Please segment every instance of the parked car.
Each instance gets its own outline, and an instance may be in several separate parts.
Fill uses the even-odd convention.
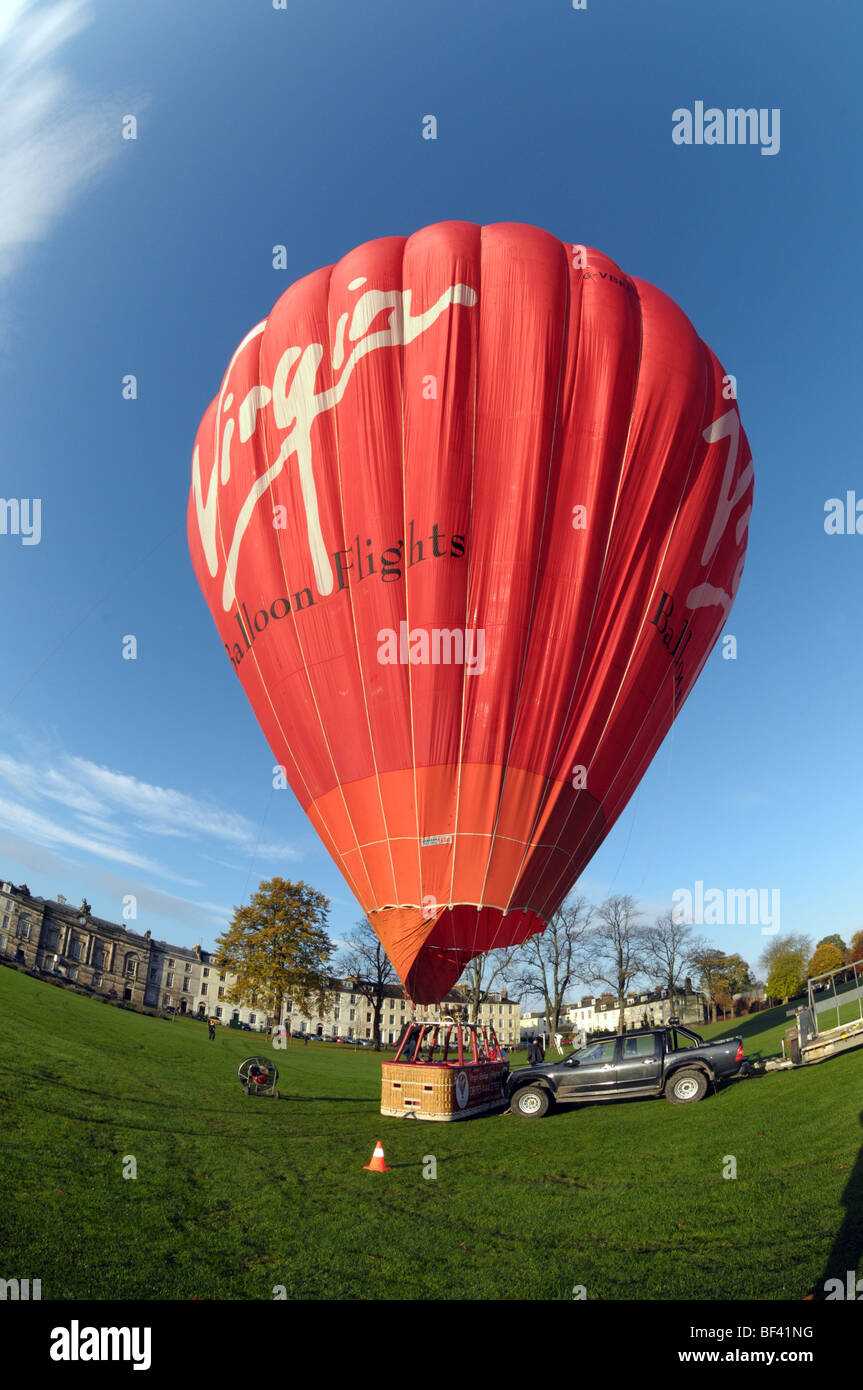
[[[687,1104],[702,1100],[710,1085],[748,1074],[752,1067],[744,1060],[742,1036],[707,1043],[697,1034],[675,1023],[663,1028],[637,1031],[593,1041],[558,1062],[529,1066],[510,1073],[505,1087],[512,1113],[523,1118],[540,1118],[555,1104],[583,1104],[663,1095],[673,1104]]]

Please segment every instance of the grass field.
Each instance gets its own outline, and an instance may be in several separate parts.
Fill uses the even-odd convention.
[[[0,968],[0,1160],[3,1170],[0,1277],[41,1278],[44,1299],[262,1299],[284,1284],[289,1297],[357,1299],[571,1299],[574,1285],[585,1285],[589,1299],[801,1298],[825,1270],[856,1268],[863,1253],[863,1050],[817,1066],[738,1082],[690,1108],[651,1100],[562,1111],[538,1122],[497,1115],[451,1125],[387,1119],[379,1115],[379,1056],[334,1045],[294,1043],[277,1054],[282,1100],[246,1099],[235,1076],[240,1059],[268,1046],[263,1036],[220,1029],[211,1043],[202,1024],[137,1016]],[[787,1019],[781,1009],[704,1030],[713,1036],[741,1032],[750,1058],[777,1053]],[[380,1138],[393,1171],[381,1175],[362,1171]],[[437,1157],[437,1179],[422,1177],[426,1154]],[[137,1179],[121,1176],[128,1155],[137,1159]],[[737,1160],[737,1180],[722,1177],[729,1154]],[[830,1252],[844,1220],[844,1246]]]

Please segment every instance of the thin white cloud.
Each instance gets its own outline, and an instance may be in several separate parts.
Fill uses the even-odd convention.
[[[169,872],[133,843],[145,836],[192,841],[209,849],[225,849],[261,860],[298,861],[304,856],[292,844],[259,842],[261,828],[246,818],[188,793],[154,785],[78,756],[54,753],[42,747],[25,758],[0,753],[0,827],[25,834],[42,846],[68,845],[114,862],[123,863],[195,886],[199,881]],[[50,813],[51,802],[73,813],[64,821]]]
[[[35,4],[30,0],[4,0],[0,10],[0,208],[0,278],[8,277],[19,265],[29,246],[47,239],[58,217],[121,150],[119,113],[113,104],[82,90],[60,66],[62,48],[92,23],[92,10],[85,0],[60,0],[52,4]]]
[[[154,872],[163,872],[155,862],[128,849],[119,848],[109,843],[80,834],[27,807],[0,797],[0,827],[23,835],[39,844],[50,846],[63,845],[79,849],[103,858],[126,864],[139,869]]]
[[[135,825],[145,832],[165,836],[179,836],[196,839],[210,838],[246,851],[254,850],[259,831],[248,819],[186,793],[144,782],[131,775],[116,771],[80,757],[70,757],[67,764],[73,772],[76,785],[99,800],[103,809],[122,811],[131,816]],[[301,853],[291,845],[268,842],[257,846],[259,856],[293,860],[302,858]]]
[[[169,925],[153,932],[176,945],[190,945],[197,939],[203,944],[223,929],[233,914],[233,908],[225,905],[196,901],[170,894],[101,866],[83,865],[64,858],[50,850],[17,838],[0,835],[0,853],[16,864],[32,872],[55,875],[58,884],[70,885],[78,880],[92,903],[97,915],[119,923],[129,894],[135,895],[139,917],[125,923],[139,932],[154,926],[149,916],[160,918]]]

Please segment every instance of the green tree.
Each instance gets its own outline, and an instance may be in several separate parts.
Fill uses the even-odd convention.
[[[737,953],[729,955],[706,942],[702,941],[695,944],[690,953],[690,959],[699,976],[700,987],[707,996],[711,1005],[711,1021],[716,1021],[717,1004],[725,1009],[730,1008],[733,995],[740,992],[753,984],[749,966]]]
[[[768,977],[775,960],[790,953],[798,957],[802,976],[805,977],[807,964],[813,952],[811,937],[804,934],[796,934],[790,933],[783,936],[775,936],[763,950],[759,963],[766,976]]]
[[[801,992],[806,978],[806,966],[799,953],[792,950],[779,955],[774,958],[768,975],[766,988],[769,995],[780,1000],[784,1003]]]
[[[285,998],[291,998],[303,1013],[309,1013],[313,1002],[321,1013],[328,1003],[326,965],[334,949],[326,930],[329,899],[305,883],[276,878],[261,882],[247,907],[235,908],[233,919],[216,943],[215,966],[233,973],[237,980],[224,996],[228,1002],[261,1007],[280,1023]]]
[[[836,946],[831,940],[823,940],[816,948],[808,965],[808,975],[813,976],[822,974],[840,967],[845,963],[845,949]]]
[[[766,975],[766,989],[769,997],[785,1001],[800,992],[808,972],[808,963],[812,955],[812,938],[804,934],[789,933],[783,936],[775,936],[765,948],[760,959],[760,964]],[[778,965],[778,972],[774,975],[774,969]],[[788,987],[787,991],[779,985]]]
[[[821,946],[826,945],[831,945],[837,947],[843,957],[839,964],[844,963],[846,957],[847,949],[846,945],[841,936],[837,932],[824,937],[816,943],[816,949]]]

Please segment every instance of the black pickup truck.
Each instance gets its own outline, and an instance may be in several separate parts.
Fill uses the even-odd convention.
[[[749,1064],[744,1061],[742,1037],[707,1043],[697,1034],[677,1024],[657,1029],[630,1032],[616,1037],[595,1040],[556,1063],[533,1065],[510,1073],[505,1088],[512,1113],[522,1118],[540,1118],[555,1104],[579,1104],[663,1095],[673,1104],[688,1104],[702,1099],[710,1084],[749,1074]]]

